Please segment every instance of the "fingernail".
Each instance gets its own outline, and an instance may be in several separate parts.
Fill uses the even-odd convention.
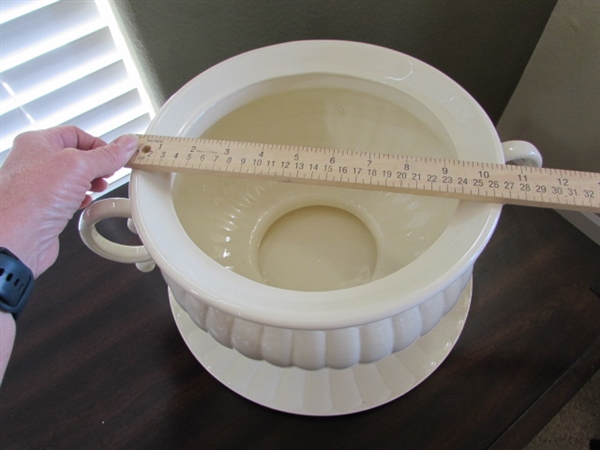
[[[115,140],[115,143],[122,147],[125,150],[131,150],[137,147],[138,139],[137,135],[131,134],[127,134],[120,137]]]

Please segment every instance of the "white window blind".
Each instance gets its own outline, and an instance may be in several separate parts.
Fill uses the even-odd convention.
[[[27,130],[42,129],[63,124],[75,125],[108,142],[122,134],[144,132],[154,114],[152,105],[115,20],[107,0],[53,0],[19,1],[1,0],[0,8],[0,163],[3,161],[16,135]],[[114,181],[126,175],[128,171],[122,170],[109,181]]]

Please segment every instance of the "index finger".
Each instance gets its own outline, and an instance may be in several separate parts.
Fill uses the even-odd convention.
[[[86,132],[76,126],[70,125],[65,126],[61,126],[48,130],[48,131],[56,134],[58,138],[62,141],[64,148],[75,148],[79,150],[91,150],[106,145],[105,141]]]

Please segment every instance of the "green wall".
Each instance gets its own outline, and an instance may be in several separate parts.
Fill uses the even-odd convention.
[[[115,4],[128,17],[130,30],[136,40],[139,50],[145,54],[148,70],[152,70],[161,103],[197,74],[220,61],[248,50],[285,41],[309,39],[340,39],[367,42],[395,49],[416,57],[438,68],[457,81],[477,99],[495,122],[499,119],[531,55],[557,0],[255,0],[204,0],[190,1],[122,0]]]

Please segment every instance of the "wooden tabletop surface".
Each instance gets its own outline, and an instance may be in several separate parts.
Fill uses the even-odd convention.
[[[76,216],[61,237],[61,253],[56,264],[37,280],[35,292],[18,322],[17,341],[0,393],[0,449],[167,449],[274,448],[515,449],[523,447],[600,367],[600,297],[594,291],[600,284],[600,248],[552,210],[506,206],[492,240],[475,265],[472,304],[462,335],[446,361],[422,384],[398,399],[369,411],[338,417],[305,417],[270,410],[235,394],[210,375],[191,354],[177,329],[170,310],[166,286],[158,269],[148,273],[95,256],[79,239]],[[104,222],[102,232],[125,243],[135,240],[118,219]],[[111,195],[127,196],[125,187]]]

